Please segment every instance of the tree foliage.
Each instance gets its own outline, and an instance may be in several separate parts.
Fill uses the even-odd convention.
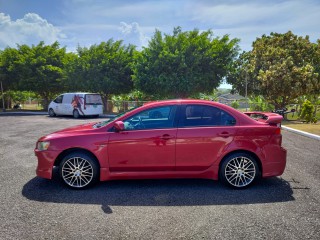
[[[13,69],[14,68],[19,77],[19,90],[32,91],[40,95],[43,100],[44,107],[46,107],[49,101],[55,94],[59,93],[64,90],[63,87],[62,80],[65,62],[66,52],[65,48],[60,48],[59,44],[60,43],[56,42],[51,45],[47,45],[46,46],[44,42],[40,42],[38,45],[30,47],[26,45],[18,45],[19,58],[14,64]]]
[[[310,42],[308,36],[304,37],[299,37],[290,32],[284,34],[272,33],[268,36],[264,35],[253,43],[253,50],[248,52],[244,52],[234,64],[235,71],[231,72],[228,78],[228,83],[233,84],[234,88],[243,94],[245,90],[246,81],[248,85],[248,94],[252,94],[256,95],[261,94],[267,101],[271,103],[277,108],[283,107],[296,98],[301,95],[310,94],[319,94],[320,90],[319,71],[319,63],[320,57],[319,42],[316,44]]]
[[[135,52],[135,47],[131,45],[127,46],[123,46],[122,41],[113,41],[111,38],[109,41],[100,43],[99,45],[93,45],[89,48],[83,47],[77,47],[78,56],[73,58],[68,64],[66,68],[66,82],[68,89],[78,91],[80,90],[85,91],[98,92],[104,95],[127,93],[133,89],[133,83],[131,78],[132,72],[131,68],[133,63],[133,59]]]
[[[135,65],[133,79],[137,88],[145,93],[162,97],[186,97],[201,92],[211,92],[213,88],[217,88],[230,69],[232,61],[238,52],[238,39],[230,39],[228,35],[223,36],[222,38],[214,37],[212,31],[207,31],[201,32],[198,30],[183,32],[179,28],[175,28],[172,35],[163,34],[157,29],[147,48],[144,48],[138,57]]]
[[[17,49],[7,47],[2,51],[0,51],[0,81],[2,81],[4,91],[12,90],[17,88],[17,85],[19,81],[18,73],[15,69],[15,64],[19,59],[19,53]]]

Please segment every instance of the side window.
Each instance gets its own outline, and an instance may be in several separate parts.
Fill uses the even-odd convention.
[[[63,95],[61,95],[57,97],[54,101],[56,103],[62,103],[63,97]]]
[[[146,110],[139,113],[125,120],[124,119],[125,130],[132,130],[151,129],[172,128],[174,125],[174,117],[176,109],[176,106],[166,106],[162,107],[159,107]]]
[[[226,126],[235,125],[236,121],[235,120],[231,115],[224,111],[218,108],[204,105],[187,105],[184,109],[182,115],[182,119],[180,119],[179,124],[180,127],[203,126]]]

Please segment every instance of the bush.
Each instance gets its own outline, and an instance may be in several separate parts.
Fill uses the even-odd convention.
[[[305,100],[302,106],[302,108],[300,116],[299,115],[300,119],[307,121],[305,122],[307,123],[316,123],[317,121],[317,119],[313,116],[314,112],[314,106],[309,100]]]
[[[236,100],[231,103],[231,107],[236,108],[234,109],[238,109],[240,105],[238,101]]]

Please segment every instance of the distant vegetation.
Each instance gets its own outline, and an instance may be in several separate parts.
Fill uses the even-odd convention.
[[[80,91],[99,92],[104,98],[105,102],[109,99],[114,98],[147,100],[154,99],[195,97],[215,100],[215,90],[224,81],[233,85],[232,92],[252,98],[263,98],[265,108],[269,108],[270,103],[274,108],[281,108],[290,103],[301,101],[302,96],[313,104],[319,104],[320,82],[320,39],[315,43],[310,42],[309,38],[294,35],[291,31],[284,34],[273,33],[262,36],[253,42],[253,47],[251,51],[240,53],[239,44],[239,39],[231,39],[227,34],[221,37],[215,36],[212,31],[182,31],[180,27],[176,27],[171,34],[165,34],[156,30],[147,47],[139,51],[132,45],[124,45],[122,41],[109,40],[88,48],[79,46],[76,52],[69,53],[56,42],[50,45],[41,42],[35,46],[19,45],[15,48],[6,48],[0,52],[0,79],[2,83],[5,96],[6,106],[23,101],[27,98],[41,98],[44,108],[56,94],[71,91]],[[235,101],[234,106],[239,107]]]

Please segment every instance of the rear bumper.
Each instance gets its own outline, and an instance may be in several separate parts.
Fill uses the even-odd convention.
[[[263,171],[262,176],[265,177],[269,177],[278,176],[282,175],[285,169],[286,164],[287,150],[281,147],[278,147],[271,150],[273,151],[268,154],[267,162],[266,160],[264,164],[263,165]]]
[[[34,150],[36,157],[37,155],[38,163],[36,170],[36,175],[43,178],[50,179],[52,178],[52,173],[55,160],[58,157],[59,153],[60,152],[52,151],[40,151],[36,149]]]

